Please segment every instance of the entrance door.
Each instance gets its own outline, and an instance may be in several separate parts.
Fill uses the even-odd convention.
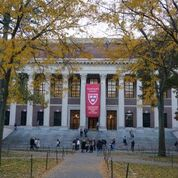
[[[96,125],[98,121],[98,118],[90,118],[89,116],[88,121],[88,129],[92,130],[96,130]]]
[[[37,116],[37,126],[43,126],[43,124],[44,112],[38,111]]]
[[[61,126],[61,112],[59,112],[55,111],[54,114],[54,124],[52,125],[57,126]]]
[[[21,125],[24,126],[26,125],[27,113],[26,111],[22,111],[21,114]]]
[[[150,113],[143,113],[143,127],[150,127]]]
[[[71,110],[70,126],[71,129],[78,129],[80,125],[80,111],[78,110]]]

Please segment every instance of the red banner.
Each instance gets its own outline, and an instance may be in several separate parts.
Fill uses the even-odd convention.
[[[100,84],[86,84],[86,116],[89,117],[96,117],[96,118],[100,116]]]

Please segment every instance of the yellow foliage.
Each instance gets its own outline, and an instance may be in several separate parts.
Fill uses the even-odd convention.
[[[8,84],[10,100],[19,100],[21,103],[20,94],[16,85],[12,82],[19,71],[23,70],[26,65],[33,62],[33,68],[50,64],[55,64],[59,58],[63,58],[67,56],[72,57],[78,47],[74,45],[76,47],[70,47],[73,46],[66,41],[67,31],[74,28],[80,28],[79,24],[79,20],[85,17],[92,12],[97,11],[96,6],[88,4],[80,0],[56,1],[48,1],[40,0],[36,1],[8,0],[0,0],[0,10],[1,32],[2,32],[0,40],[0,78],[10,82]],[[58,68],[69,65],[69,70],[76,70],[78,67],[72,67],[64,61],[66,63],[62,65]],[[34,83],[35,87],[39,87],[42,81],[40,77],[39,82]],[[92,57],[84,53],[83,56],[88,58]],[[44,58],[45,55],[45,60],[39,62],[39,58]],[[5,75],[8,73],[10,75]]]

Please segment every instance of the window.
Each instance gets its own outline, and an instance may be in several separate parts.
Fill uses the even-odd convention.
[[[79,97],[80,95],[80,78],[76,76],[70,78],[70,82],[69,84],[70,86],[69,85],[70,89],[70,96],[73,97]]]
[[[168,98],[169,96],[169,90],[168,90],[164,92],[164,98]]]
[[[125,127],[133,127],[133,113],[129,111],[130,112],[125,113]]]
[[[5,118],[4,125],[9,125],[10,117],[10,111],[6,111],[5,114]]]
[[[117,126],[117,112],[115,111],[107,111],[107,129],[110,130],[116,130]]]
[[[107,81],[107,97],[110,98],[116,98],[117,96],[117,81],[111,78],[108,78]]]
[[[58,97],[62,98],[63,85],[62,78],[62,77],[58,75],[59,76],[55,75],[52,75],[51,82],[51,95],[54,97]]]
[[[124,90],[125,98],[135,98],[135,97],[136,91],[135,93],[136,89],[136,83],[132,77],[127,76],[125,77],[124,86]]]
[[[27,112],[26,111],[22,111],[21,114],[21,125],[24,126],[26,125],[27,116]]]
[[[90,78],[89,81],[90,84],[98,84],[99,82],[97,78]]]
[[[34,85],[34,92],[37,94],[44,95],[45,91],[45,76],[42,74],[37,74],[35,78]]]
[[[57,111],[55,111],[54,114],[54,126],[61,126],[61,112]]]
[[[150,127],[150,113],[143,113],[143,127]]]

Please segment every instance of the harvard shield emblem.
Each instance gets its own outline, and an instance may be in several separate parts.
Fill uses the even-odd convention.
[[[98,94],[97,93],[91,94],[89,92],[88,97],[88,101],[89,101],[91,105],[95,105],[96,101],[97,103],[98,98]]]

